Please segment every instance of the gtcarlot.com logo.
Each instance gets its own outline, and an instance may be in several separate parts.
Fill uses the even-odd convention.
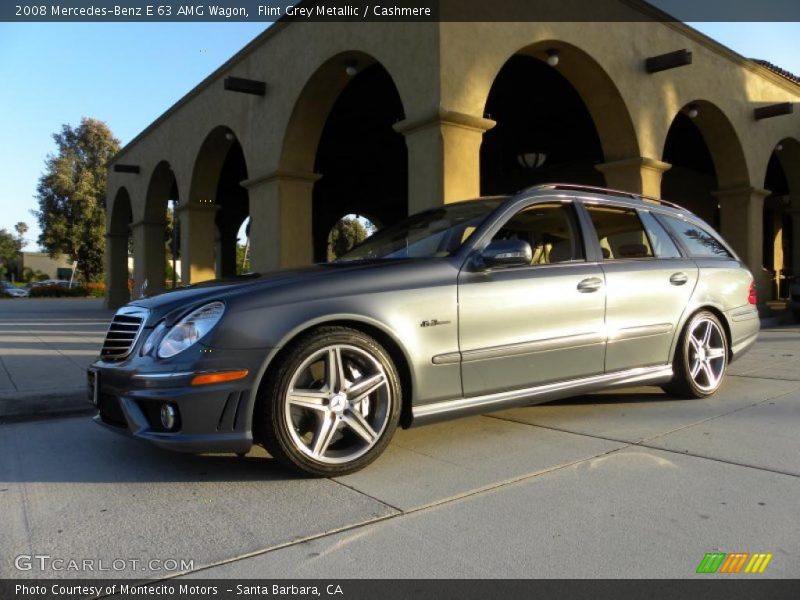
[[[773,557],[773,553],[755,553],[751,554],[746,552],[732,553],[725,553],[717,552],[715,553],[706,553],[700,564],[697,568],[696,573],[705,574],[712,574],[716,573],[725,574],[737,574],[741,573],[750,574],[759,574],[763,573]]]
[[[55,557],[44,554],[35,554],[31,555],[19,555],[14,558],[14,567],[19,571],[90,572],[116,572],[125,571],[178,572],[194,570],[194,560],[168,558],[162,559],[117,558],[110,559],[104,558],[69,558]]]

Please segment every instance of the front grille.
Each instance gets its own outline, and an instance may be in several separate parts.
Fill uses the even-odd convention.
[[[147,310],[134,307],[124,307],[116,313],[109,327],[101,352],[101,359],[106,360],[120,360],[128,356],[131,352],[140,334],[146,320]]]

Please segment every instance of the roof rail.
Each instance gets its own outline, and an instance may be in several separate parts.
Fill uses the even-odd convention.
[[[524,192],[537,190],[548,189],[565,190],[580,191],[610,195],[628,198],[636,200],[648,201],[656,203],[680,210],[686,210],[685,208],[673,202],[652,196],[614,189],[579,184],[563,183],[551,183],[549,184],[540,184],[524,189]]]

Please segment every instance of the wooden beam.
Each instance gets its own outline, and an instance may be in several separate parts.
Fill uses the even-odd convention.
[[[645,62],[645,69],[650,74],[674,68],[692,64],[692,52],[684,49],[647,58]]]
[[[790,102],[786,102],[784,103],[780,103],[759,107],[754,109],[754,119],[759,120],[785,115],[792,114],[794,105]]]
[[[122,164],[115,164],[113,167],[113,171],[119,173],[129,173],[136,174],[140,173],[140,166],[136,165]]]
[[[266,87],[265,82],[249,79],[229,76],[224,79],[224,89],[226,90],[255,95],[264,96],[266,92]]]

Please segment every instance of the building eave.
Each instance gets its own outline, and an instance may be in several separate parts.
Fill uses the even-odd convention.
[[[750,71],[793,94],[800,96],[800,85],[761,65],[750,59],[746,58],[719,42],[688,25],[675,19],[667,13],[643,0],[619,0],[623,3],[670,28],[741,67]],[[157,127],[212,84],[219,80],[221,76],[235,67],[255,50],[279,34],[293,22],[286,17],[282,16],[189,91],[127,143],[108,161],[110,167]],[[297,5],[309,4],[314,0],[304,0]]]

